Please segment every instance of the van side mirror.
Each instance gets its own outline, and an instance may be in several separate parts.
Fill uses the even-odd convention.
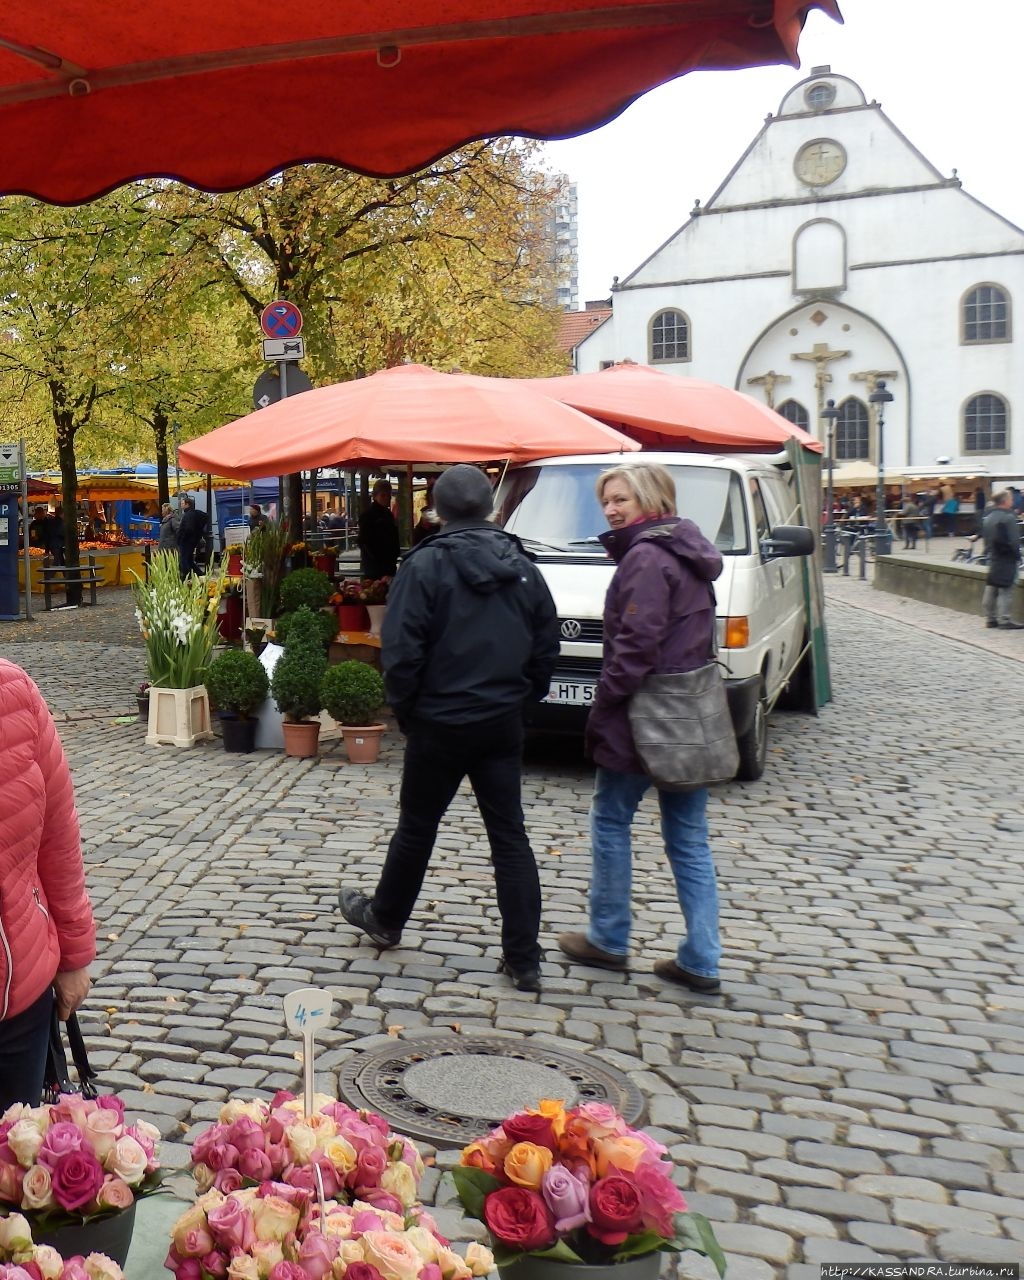
[[[762,556],[766,559],[798,557],[811,555],[816,547],[813,532],[805,526],[778,525],[772,531],[770,537],[761,540],[760,549]]]

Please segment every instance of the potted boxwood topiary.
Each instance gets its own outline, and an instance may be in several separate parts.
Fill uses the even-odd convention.
[[[333,590],[333,585],[329,576],[318,569],[306,567],[294,570],[286,575],[280,585],[279,592],[280,610],[289,613],[304,605],[315,612],[327,605]]]
[[[271,693],[284,718],[283,727],[286,754],[307,757],[316,755],[320,723],[316,717],[322,708],[321,683],[327,663],[316,614],[304,605],[291,616],[283,654],[274,667],[271,679]]]
[[[323,677],[321,694],[323,706],[340,725],[348,756],[351,762],[362,763],[374,762],[378,758],[381,736],[385,727],[383,723],[374,723],[384,704],[384,684],[380,673],[367,663],[351,660],[329,667]]]
[[[333,609],[326,612],[319,609],[313,612],[320,641],[326,654],[330,644],[336,637],[338,628],[336,616]],[[292,612],[283,613],[276,619],[274,629],[276,643],[283,646],[287,645],[289,631],[292,620],[296,614]]]
[[[269,681],[266,671],[256,654],[234,648],[218,656],[210,666],[205,681],[208,692],[221,717],[225,750],[231,752],[250,752],[254,749],[258,718],[253,714],[267,697]]]

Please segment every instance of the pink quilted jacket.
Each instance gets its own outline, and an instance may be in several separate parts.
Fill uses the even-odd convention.
[[[18,667],[0,658],[0,1019],[17,1015],[40,997],[58,972],[84,968],[95,957],[95,928],[89,899],[85,890],[79,828],[70,773],[52,718],[34,682]]]

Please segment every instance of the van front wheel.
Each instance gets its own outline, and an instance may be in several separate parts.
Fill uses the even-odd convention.
[[[738,781],[755,781],[763,775],[767,757],[768,716],[765,687],[762,680],[759,690],[757,702],[750,727],[745,733],[737,737],[737,744],[739,752],[739,766],[735,776]]]

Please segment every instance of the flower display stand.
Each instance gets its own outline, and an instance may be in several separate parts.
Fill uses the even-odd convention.
[[[204,685],[185,689],[171,689],[151,686],[150,691],[147,745],[171,745],[191,748],[199,741],[213,739],[208,693]]]

